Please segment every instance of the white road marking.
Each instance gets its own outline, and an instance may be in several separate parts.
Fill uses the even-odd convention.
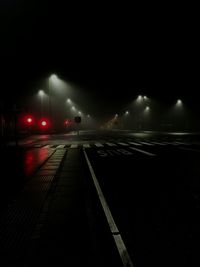
[[[134,142],[127,142],[130,144],[138,146],[142,146],[142,144]]]
[[[52,146],[48,145],[46,145],[42,148],[50,148]]]
[[[200,153],[200,150],[188,148],[183,147],[179,147],[179,149],[186,150],[187,151],[191,151]]]
[[[176,146],[181,144],[178,143],[180,142],[172,142],[171,144]]]
[[[69,147],[73,149],[78,148],[78,144],[73,144]]]
[[[103,147],[105,146],[100,143],[95,143],[94,145],[97,147]]]
[[[176,142],[177,144],[184,145],[190,145],[188,143],[184,142]]]
[[[116,143],[119,145],[125,146],[129,146],[127,143],[121,142]]]
[[[149,145],[150,146],[154,146],[154,144],[149,143],[140,141],[141,144]]]
[[[175,142],[163,142],[168,145],[173,145],[175,146],[179,145]]]
[[[90,144],[87,143],[82,145],[84,146],[82,147],[86,148],[90,148]]]
[[[157,155],[143,150],[132,147],[129,148],[136,151],[137,151],[150,156],[155,156]]]
[[[164,143],[151,141],[152,144],[160,145],[165,146],[167,144]]]
[[[40,148],[44,145],[38,144],[36,144],[32,147],[36,148]]]
[[[112,147],[112,146],[116,146],[118,145],[108,142],[106,143],[105,144]]]
[[[134,266],[128,252],[117,226],[115,222],[109,207],[99,184],[96,176],[93,169],[86,152],[84,148],[83,150],[84,154],[94,183],[99,199],[101,204],[108,223],[113,237],[118,250],[120,256],[124,267],[128,266],[133,267],[135,267]]]
[[[166,141],[162,142],[167,145],[171,145],[171,142],[164,142]]]
[[[60,149],[63,148],[61,149],[65,148],[65,145],[58,145],[56,148]]]

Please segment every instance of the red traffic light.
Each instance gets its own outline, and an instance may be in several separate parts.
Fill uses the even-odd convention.
[[[42,118],[39,122],[39,126],[41,129],[45,129],[49,127],[49,121],[48,120],[43,118],[43,120]]]
[[[25,115],[24,122],[24,123],[28,125],[32,125],[34,121],[33,116],[29,115],[27,115],[26,117]]]
[[[30,123],[31,124],[33,120],[31,117],[28,117],[27,119],[27,123]]]
[[[47,122],[46,121],[42,121],[41,124],[41,125],[45,127],[46,125],[47,127]]]

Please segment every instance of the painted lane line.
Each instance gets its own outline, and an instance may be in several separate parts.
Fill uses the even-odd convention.
[[[183,142],[176,142],[177,144],[184,145],[189,145],[189,143]]]
[[[114,146],[116,146],[118,145],[108,142],[106,143],[105,144],[112,147]]]
[[[178,142],[172,142],[171,144],[175,146],[180,145],[180,143]]]
[[[86,143],[87,144],[83,144],[83,147],[86,148],[90,148],[90,145]]]
[[[150,156],[155,156],[157,155],[152,153],[139,149],[138,149],[134,147],[130,147],[128,148],[142,153]]]
[[[116,143],[119,145],[125,146],[129,146],[127,143],[121,142]]]
[[[104,145],[100,143],[95,143],[94,145],[97,147],[104,147]]]
[[[165,146],[167,144],[164,143],[151,141],[152,144]]]
[[[120,234],[117,226],[115,222],[109,207],[105,198],[102,191],[96,176],[93,169],[86,152],[85,149],[83,149],[84,155],[94,183],[99,199],[101,204],[108,223],[113,237],[118,250],[120,256],[124,267],[131,266],[129,267],[134,267],[134,266],[128,252],[123,240]]]
[[[130,144],[138,146],[142,146],[142,144],[134,142],[127,142]]]
[[[197,152],[200,153],[200,150],[188,148],[183,147],[179,147],[179,149],[187,151]]]
[[[50,148],[52,146],[48,145],[46,145],[42,148]]]
[[[73,144],[69,147],[73,149],[78,148],[78,144]]]
[[[179,145],[175,142],[163,142],[168,145],[173,145],[175,146]]]
[[[58,144],[57,149],[61,149],[65,148],[65,145],[59,145]]]
[[[151,146],[153,146],[155,145],[150,143],[144,142],[140,141],[142,142],[139,143]]]

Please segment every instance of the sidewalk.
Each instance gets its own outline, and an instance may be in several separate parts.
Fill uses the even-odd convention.
[[[51,189],[51,193],[47,199],[38,220],[32,236],[32,245],[31,249],[29,248],[27,259],[30,259],[30,266],[95,266],[92,263],[92,250],[90,236],[90,232],[84,199],[84,182],[82,174],[82,170],[80,164],[80,151],[74,149],[67,152],[58,176],[54,180]],[[27,263],[23,265],[27,266]]]
[[[83,182],[80,165],[80,153],[77,149],[68,151],[64,150],[57,150],[26,185],[22,192],[18,195],[16,199],[0,217],[0,248],[1,258],[4,262],[4,266],[42,266],[80,266],[84,263],[85,266],[90,266],[91,256],[88,223],[84,201],[84,197]]]
[[[4,266],[15,267],[56,266],[82,266],[95,267],[122,266],[122,265],[111,234],[96,193],[85,164],[81,150],[78,148],[74,149],[62,149],[56,150],[42,166],[25,186],[23,190],[16,199],[0,217],[0,256]]]

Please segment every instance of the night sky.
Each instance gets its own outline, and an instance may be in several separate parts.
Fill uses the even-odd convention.
[[[196,63],[195,65],[197,39],[194,26],[196,22],[189,19],[189,15],[179,7],[161,7],[128,5],[122,3],[110,5],[101,3],[92,4],[67,3],[44,1],[38,1],[2,0],[0,4],[0,16],[1,20],[0,27],[1,40],[0,44],[1,90],[1,101],[6,105],[15,103],[27,96],[31,96],[38,87],[39,82],[47,77],[52,73],[56,73],[65,80],[76,83],[87,94],[91,95],[93,101],[100,109],[102,103],[105,110],[115,109],[129,103],[136,95],[140,93],[166,101],[170,101],[180,97],[194,105],[197,101],[198,88]]]

